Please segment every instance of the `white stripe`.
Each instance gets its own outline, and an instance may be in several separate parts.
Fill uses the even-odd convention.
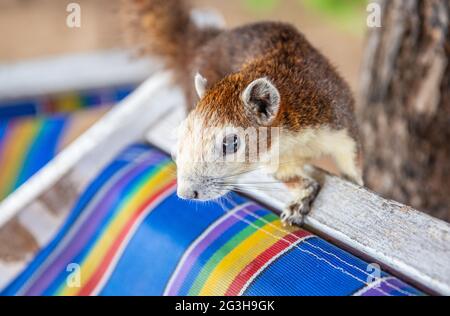
[[[322,252],[335,258],[341,262],[359,271],[369,277],[369,276],[372,277],[369,273],[346,261],[340,257],[333,253],[327,251],[323,249],[320,246],[314,245],[305,240],[305,244],[307,244],[312,247],[321,251]],[[412,294],[399,288],[394,285],[387,283],[387,287],[388,286],[408,296],[411,296]],[[286,230],[278,228],[278,227],[267,221],[262,218],[259,218],[263,221],[265,222],[270,226],[281,232],[288,233],[290,232]],[[356,277],[351,273],[342,268],[341,267],[343,273],[344,271],[356,279],[359,279]],[[364,282],[366,285],[368,284]],[[323,259],[325,258],[320,257]]]
[[[54,261],[73,239],[73,237],[78,231],[81,226],[84,225],[87,219],[92,213],[94,211],[100,200],[104,198],[105,193],[109,191],[124,174],[128,173],[131,169],[137,166],[133,164],[125,167],[117,173],[113,175],[105,185],[96,193],[94,197],[82,211],[79,216],[71,226],[66,234],[51,253],[49,255],[32,274],[31,277],[26,280],[17,293],[17,295],[24,295],[35,282],[46,270]],[[72,214],[69,214],[62,225],[65,225],[68,218]]]
[[[147,216],[150,213],[155,209],[157,205],[163,201],[169,196],[176,191],[176,183],[170,187],[148,206],[144,212],[139,216],[127,234],[123,242],[122,242],[101,279],[97,285],[94,289],[89,295],[93,296],[98,295],[104,287],[106,283],[109,279],[113,272],[118,262],[134,234],[143,221]]]
[[[273,262],[290,250],[295,247],[301,242],[309,238],[314,237],[316,236],[312,235],[309,235],[299,239],[292,243],[282,251],[280,252],[269,260],[255,273],[252,276],[245,284],[239,292],[238,296],[242,296],[243,294],[248,288],[253,281],[258,276]]]
[[[382,282],[389,280],[393,280],[396,279],[396,278],[392,276],[387,276],[389,277],[378,278],[371,283],[360,289],[352,295],[355,296],[360,296],[362,295],[371,289],[372,289],[379,286]],[[383,293],[385,292],[382,290],[378,290]],[[410,293],[409,293],[410,295],[412,294]]]
[[[178,276],[180,269],[184,266],[185,262],[197,245],[214,229],[223,222],[228,219],[231,215],[244,208],[253,204],[255,204],[251,202],[247,202],[237,206],[226,213],[215,222],[211,225],[199,236],[197,238],[189,247],[185,252],[178,264],[167,285],[164,291],[163,296],[167,296],[172,287],[174,282]]]

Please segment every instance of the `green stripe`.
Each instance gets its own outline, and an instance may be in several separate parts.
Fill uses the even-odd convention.
[[[21,162],[17,164],[17,168],[14,171],[13,177],[8,184],[6,182],[2,193],[0,189],[0,198],[6,197],[11,193],[17,188],[19,179],[22,172],[26,164],[27,159],[32,148],[37,138],[41,132],[43,128],[43,123],[41,119],[37,121],[32,123],[32,129],[31,133],[28,133],[24,138],[16,140],[15,141],[28,143],[25,149],[19,157],[13,157]],[[14,134],[14,129],[20,129],[23,127],[22,122],[18,122],[17,125],[13,125],[12,131]],[[11,166],[3,166],[6,168],[11,168]],[[6,147],[5,150],[9,150]]]
[[[203,288],[204,284],[211,273],[214,269],[223,259],[226,256],[234,249],[246,239],[250,237],[254,233],[269,222],[273,222],[279,218],[275,215],[271,213],[267,215],[254,221],[253,224],[248,226],[236,235],[220,248],[214,254],[208,261],[204,266],[195,281],[188,293],[188,295],[197,296],[202,288]]]
[[[166,168],[172,163],[168,158],[166,162],[163,160],[156,165],[149,165],[147,170],[145,170],[136,177],[131,179],[117,196],[116,198],[118,201],[112,207],[107,218],[103,219],[101,224],[97,229],[97,231],[83,248],[72,260],[72,262],[77,262],[83,267],[88,257],[90,256],[102,237],[107,233],[112,223],[124,210],[128,205],[131,199],[139,193],[148,181],[150,181]],[[66,272],[64,270],[53,282],[57,287],[48,295],[60,295],[65,289],[67,285],[64,276]],[[45,290],[48,291],[52,288],[52,284]],[[102,198],[111,193],[109,190]],[[115,235],[111,237],[118,238]]]

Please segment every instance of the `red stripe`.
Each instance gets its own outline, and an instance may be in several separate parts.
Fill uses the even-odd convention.
[[[277,241],[277,242],[267,249],[258,256],[241,271],[236,277],[225,293],[226,296],[234,296],[238,295],[241,290],[250,279],[270,260],[278,255],[284,250],[300,239],[312,234],[308,232],[303,230],[298,230],[294,232]]]
[[[104,274],[107,270],[117,251],[125,239],[129,231],[133,226],[135,222],[144,211],[147,210],[148,206],[164,193],[174,186],[176,183],[176,179],[161,189],[154,195],[149,198],[142,203],[137,210],[125,225],[116,239],[109,249],[106,253],[102,261],[87,283],[81,288],[77,295],[85,296],[90,295],[97,285],[101,280]]]

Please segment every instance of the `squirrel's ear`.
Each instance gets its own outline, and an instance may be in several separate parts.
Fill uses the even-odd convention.
[[[197,72],[195,76],[195,87],[198,97],[201,99],[206,91],[207,79],[203,77],[200,73]]]
[[[280,95],[278,90],[266,77],[255,80],[249,84],[243,92],[241,96],[247,113],[259,123],[259,124],[266,125],[270,124],[275,118],[278,112],[280,104]]]

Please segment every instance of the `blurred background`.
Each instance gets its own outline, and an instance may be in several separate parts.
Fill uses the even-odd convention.
[[[1,0],[0,5],[0,63],[16,62],[25,59],[80,52],[86,52],[102,49],[124,47],[120,23],[116,18],[120,0],[84,0],[72,1],[50,0]],[[359,69],[364,43],[366,13],[364,0],[349,0],[343,1],[321,0],[192,0],[193,6],[215,9],[225,17],[227,26],[231,27],[254,21],[267,19],[285,21],[292,23],[305,33],[312,43],[327,55],[343,74],[354,88],[358,84]],[[68,28],[65,23],[67,15],[66,8],[71,1],[80,4],[82,12],[82,28]]]

